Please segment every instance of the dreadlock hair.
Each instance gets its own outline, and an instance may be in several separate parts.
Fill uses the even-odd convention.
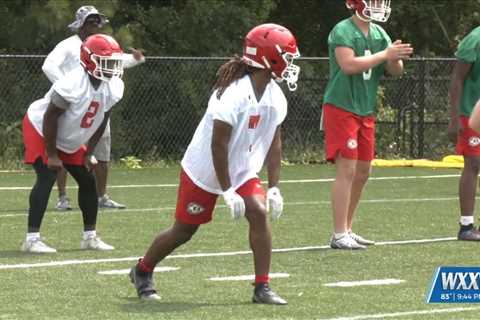
[[[213,91],[214,90],[218,89],[216,95],[219,100],[226,89],[230,84],[248,74],[252,73],[256,69],[249,66],[244,62],[242,58],[236,55],[227,62],[221,66],[217,72],[217,79],[213,87]]]

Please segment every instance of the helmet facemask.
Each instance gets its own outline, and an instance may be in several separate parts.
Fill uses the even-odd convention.
[[[117,77],[121,78],[123,74],[123,61],[121,53],[114,53],[110,56],[102,56],[94,54],[91,54],[91,59],[96,66],[91,74],[96,78],[103,81],[110,81],[112,77]]]
[[[300,71],[300,67],[293,63],[295,58],[299,58],[300,54],[298,48],[294,54],[287,52],[282,52],[279,46],[277,44],[277,49],[278,49],[282,58],[285,62],[286,66],[282,72],[280,81],[285,80],[287,84],[290,91],[295,91],[298,85],[297,84],[298,78]]]

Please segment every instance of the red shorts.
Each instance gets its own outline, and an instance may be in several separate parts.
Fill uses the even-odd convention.
[[[46,149],[43,137],[39,134],[30,121],[26,114],[23,120],[23,139],[25,147],[25,155],[24,162],[28,164],[32,164],[40,157],[45,165],[47,164],[48,158],[46,153]],[[73,165],[84,165],[84,159],[87,148],[83,145],[79,150],[72,154],[66,153],[62,151],[57,149],[59,157],[63,163]]]
[[[462,133],[457,137],[456,153],[460,155],[469,156],[480,156],[480,134],[469,127],[468,123],[469,117],[464,116],[460,116],[460,120],[462,124],[464,129]]]
[[[370,161],[374,159],[375,139],[375,118],[373,115],[369,116],[360,116],[330,104],[323,105],[323,120],[325,135],[325,139],[326,157],[327,161],[334,162],[337,156],[340,155],[344,158],[353,160]]]
[[[194,224],[196,225],[208,223],[212,220],[213,211],[215,206],[218,195],[206,191],[197,186],[182,169],[180,175],[180,183],[178,191],[177,203],[175,215],[177,221],[188,224]],[[261,195],[265,196],[265,192],[261,185],[261,181],[257,177],[249,180],[236,190],[243,198],[255,195]]]

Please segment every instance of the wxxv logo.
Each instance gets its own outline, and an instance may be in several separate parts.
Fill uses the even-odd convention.
[[[438,267],[434,275],[427,298],[427,303],[480,303],[480,267],[444,267]]]

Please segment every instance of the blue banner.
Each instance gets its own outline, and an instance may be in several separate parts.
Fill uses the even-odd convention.
[[[480,267],[459,267],[443,266],[436,269],[427,297],[427,303],[480,303]]]

